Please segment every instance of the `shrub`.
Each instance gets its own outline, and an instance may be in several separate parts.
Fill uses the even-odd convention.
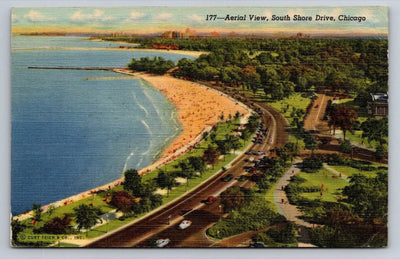
[[[322,160],[318,157],[314,156],[314,157],[307,158],[303,160],[302,167],[302,169],[306,172],[310,173],[314,173],[321,169],[323,165]]]
[[[351,148],[352,146],[350,141],[349,140],[345,140],[340,146],[340,148],[341,152],[349,154],[351,152]]]

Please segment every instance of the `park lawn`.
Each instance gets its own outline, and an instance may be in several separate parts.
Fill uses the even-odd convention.
[[[354,134],[350,132],[346,132],[346,139],[347,139],[351,141],[367,147],[370,148],[376,148],[378,145],[379,147],[379,142],[374,140],[375,141],[368,142],[367,139],[363,139],[362,136],[362,131],[360,130],[356,130],[358,131],[354,131]],[[388,139],[389,138],[385,137],[383,138],[386,143],[388,143]],[[383,145],[387,147],[387,144],[383,144]]]
[[[340,196],[341,189],[348,185],[348,182],[341,178],[337,177],[332,173],[325,169],[321,169],[315,173],[310,173],[300,172],[298,175],[307,181],[299,185],[301,187],[316,187],[321,188],[323,183],[323,193],[321,197],[320,192],[302,193],[301,196],[312,200],[317,199],[321,199],[321,201],[332,202],[336,202]],[[323,175],[323,172],[325,172],[326,176]]]
[[[294,93],[289,97],[278,101],[268,102],[268,106],[269,105],[277,110],[282,113],[289,122],[290,124],[293,119],[290,115],[293,109],[293,108],[305,110],[310,102],[310,99],[302,97],[300,93]]]
[[[104,192],[103,192],[87,198],[80,200],[74,202],[63,206],[57,207],[52,214],[46,213],[46,212],[41,214],[41,221],[37,222],[36,225],[38,227],[42,227],[44,224],[46,222],[53,218],[58,217],[63,217],[64,214],[70,214],[70,215],[74,213],[74,208],[78,207],[82,204],[91,205],[89,204],[93,203],[93,207],[100,208],[103,213],[106,213],[111,211],[115,209],[103,201],[106,197],[106,193]],[[21,222],[27,225],[32,225],[32,218],[23,221]]]
[[[376,168],[375,170],[371,171],[363,171],[352,167],[346,166],[332,166],[334,165],[330,166],[330,167],[342,173],[342,174],[347,176],[350,177],[357,174],[361,174],[365,176],[372,177],[374,177],[378,174],[376,173],[383,170],[381,169]],[[387,169],[386,170],[387,172]]]
[[[278,210],[276,205],[275,204],[274,195],[274,191],[278,182],[277,180],[268,190],[265,195],[266,200],[270,203],[270,209],[275,212],[278,213]]]

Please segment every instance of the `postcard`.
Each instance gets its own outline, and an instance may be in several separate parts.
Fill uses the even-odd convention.
[[[382,6],[296,7],[59,7],[36,8],[20,7],[12,9],[11,116],[11,228],[10,246],[15,247],[121,247],[174,248],[179,247],[224,248],[228,247],[279,248],[305,247],[330,248],[387,247],[388,238],[388,8]]]

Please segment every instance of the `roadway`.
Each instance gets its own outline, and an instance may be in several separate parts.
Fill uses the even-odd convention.
[[[208,247],[216,243],[205,235],[205,230],[218,221],[223,216],[221,207],[218,200],[210,205],[206,205],[203,201],[212,195],[216,197],[227,188],[234,185],[238,185],[247,188],[253,187],[254,182],[248,181],[239,182],[237,179],[241,174],[249,174],[244,171],[244,167],[252,165],[252,163],[245,161],[248,156],[242,154],[231,166],[228,170],[220,172],[208,180],[186,195],[172,202],[167,206],[153,212],[138,221],[123,228],[113,232],[85,246],[88,247],[148,247],[150,243],[150,239],[157,238],[168,238],[171,240],[167,247]],[[262,112],[261,121],[269,130],[262,144],[254,144],[249,148],[257,151],[261,150],[268,154],[269,150],[274,147],[282,147],[288,140],[288,135],[286,130],[287,124],[286,120],[277,111],[266,105],[254,103],[251,106],[260,108]],[[192,225],[188,228],[184,230],[177,229],[177,225],[184,219],[192,220]],[[221,181],[221,178],[228,174],[233,174],[234,179],[228,182]]]

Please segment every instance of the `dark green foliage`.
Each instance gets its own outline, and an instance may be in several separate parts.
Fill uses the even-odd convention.
[[[350,203],[355,214],[362,218],[367,222],[373,222],[374,219],[378,219],[382,222],[387,222],[388,189],[388,184],[387,173],[379,172],[377,176],[373,178],[368,177],[360,175],[356,175],[352,176],[350,181],[350,185],[344,188],[343,193],[347,197],[346,202]]]
[[[269,208],[270,204],[266,201],[264,197],[260,195],[254,195],[249,201],[246,205],[237,210],[232,211],[226,219],[224,219],[206,231],[211,236],[217,238],[223,238],[245,232],[252,230],[256,230],[264,228],[273,225],[285,222],[285,218],[277,213],[274,212]]]
[[[179,69],[173,72],[175,76],[198,80],[218,81],[224,84],[249,90],[254,92],[259,88],[264,89],[267,95],[275,99],[284,98],[294,91],[310,94],[316,88],[342,91],[354,93],[387,92],[388,86],[388,39],[262,39],[258,40],[238,39],[193,39],[179,40],[175,39],[120,37],[105,37],[106,40],[135,42],[140,43],[139,47],[150,48],[155,44],[164,44],[177,46],[181,49],[210,51],[208,55],[202,55],[193,61],[184,58],[178,62]],[[139,62],[139,68],[149,66],[150,60]],[[164,67],[164,63],[156,62],[158,67]],[[257,51],[258,55],[249,55]]]
[[[130,170],[125,171],[124,175],[125,177],[125,181],[124,179],[123,186],[124,190],[131,191],[135,197],[141,197],[143,193],[143,188],[141,180],[141,176],[138,174],[137,170],[133,169],[128,169]]]
[[[340,146],[340,148],[341,152],[349,154],[351,151],[352,146],[350,141],[348,140],[346,140],[342,142]]]
[[[99,222],[101,221],[100,216],[103,213],[99,210],[101,209],[91,207],[85,204],[81,204],[78,208],[74,208],[75,214],[75,221],[78,225],[78,229],[84,229],[88,230]]]
[[[229,154],[231,149],[232,149],[232,142],[231,142],[228,140],[216,140],[215,143],[217,144],[219,152],[223,155]]]
[[[149,57],[143,57],[138,60],[137,60],[133,58],[131,62],[128,65],[129,68],[136,71],[144,71],[155,74],[162,74],[166,73],[169,69],[173,68],[175,65],[172,61],[168,60],[165,60],[161,57],[155,57],[152,59],[147,58]]]
[[[247,198],[244,193],[239,186],[232,186],[227,189],[223,192],[222,192],[220,196],[221,200],[221,203],[225,212],[228,212],[232,210],[237,210],[241,208],[245,203]]]
[[[317,142],[314,136],[309,133],[307,133],[306,135],[305,133],[304,141],[306,149],[308,149],[312,151],[312,155],[315,149],[317,149]]]
[[[212,147],[208,147],[204,152],[202,157],[205,162],[212,165],[215,165],[217,162],[221,153],[220,152],[218,149]]]
[[[265,233],[269,236],[276,242],[279,243],[288,244],[295,243],[296,241],[296,229],[294,224],[292,223],[288,223],[285,227],[281,229],[275,228],[271,228]]]
[[[12,238],[11,241],[13,246],[16,246],[20,244],[19,240],[18,239],[18,234],[22,232],[23,232],[26,227],[26,226],[17,219],[18,220],[13,220],[11,223]]]
[[[318,157],[311,157],[304,159],[302,164],[302,168],[305,172],[312,173],[317,172],[323,165],[323,161]]]
[[[362,134],[362,138],[366,138],[369,142],[373,141],[377,141],[379,142],[379,146],[382,146],[385,142],[385,141],[384,137],[388,137],[388,119],[386,116],[385,118],[379,119],[368,118],[367,121],[366,121],[362,123],[361,128],[363,132]]]
[[[160,171],[162,172],[159,172],[157,177],[156,179],[157,185],[161,188],[167,188],[169,194],[169,190],[173,189],[171,188],[177,185],[177,181],[176,183],[175,178],[171,173],[167,173]]]
[[[385,148],[381,145],[379,145],[376,149],[375,156],[378,161],[382,160],[384,157],[386,152]]]
[[[276,151],[278,156],[285,162],[290,161],[288,160],[292,161],[294,156],[297,155],[299,150],[297,144],[296,146],[296,143],[289,142],[291,143],[286,143],[283,148],[279,149]]]
[[[206,167],[204,160],[199,157],[191,156],[188,158],[189,162],[189,163],[194,170],[200,172],[200,173],[204,172],[204,171]]]
[[[33,217],[35,221],[39,221],[41,220],[41,216],[43,209],[42,211],[41,204],[33,204],[32,207],[33,213],[34,211],[34,215]]]

